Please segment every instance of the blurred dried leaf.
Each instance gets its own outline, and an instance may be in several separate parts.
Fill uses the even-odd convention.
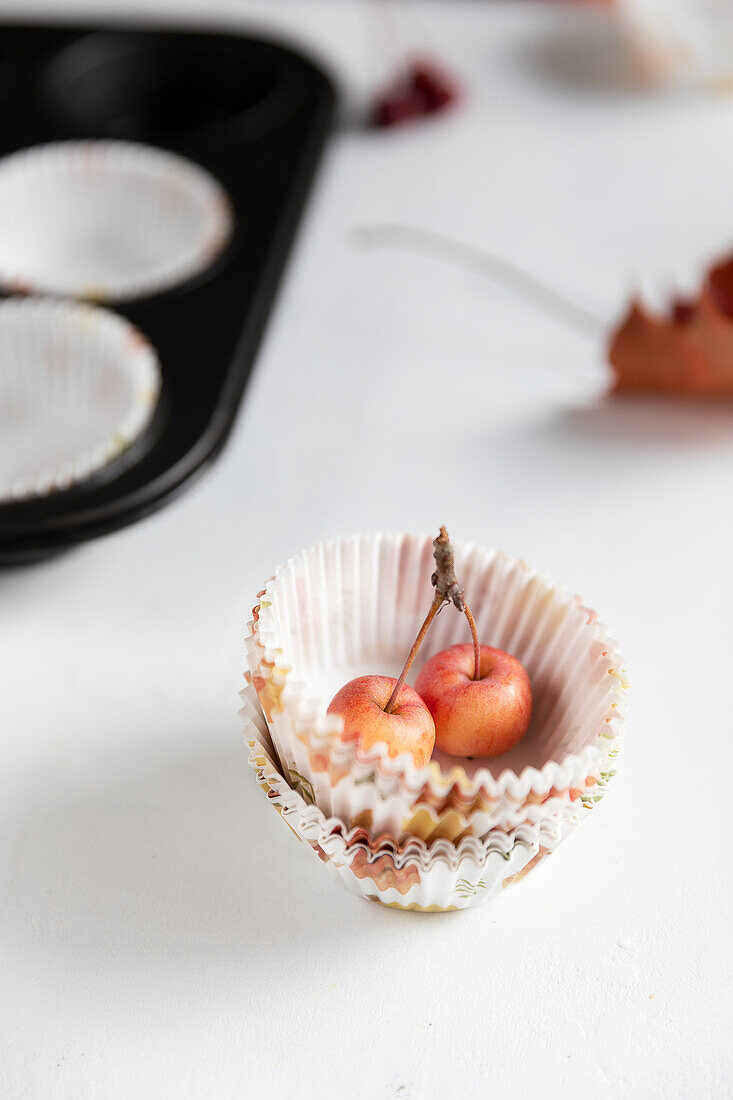
[[[613,335],[609,351],[609,360],[616,376],[615,388],[616,392],[648,392],[708,396],[733,396],[733,257],[710,270],[698,300],[690,302],[674,302],[667,317],[652,316],[639,302],[632,303],[629,313]]]

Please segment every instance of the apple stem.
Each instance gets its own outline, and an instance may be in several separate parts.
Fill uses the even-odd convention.
[[[427,632],[435,616],[445,601],[442,595],[436,594],[430,609],[422,625],[388,701],[384,709],[385,713],[391,713],[406,677],[415,659]]]
[[[464,591],[455,574],[454,552],[445,526],[441,526],[439,535],[433,540],[434,556],[437,567],[430,580],[436,591],[432,605],[422,625],[384,710],[387,715],[391,713],[406,677],[416,657],[431,623],[444,603],[452,602],[457,610],[466,614],[472,633],[474,648],[474,680],[480,680],[480,650],[476,625],[472,615],[463,598]]]
[[[464,612],[469,624],[471,630],[474,652],[474,674],[473,679],[477,681],[481,680],[481,661],[480,648],[477,627],[473,616],[468,605],[464,603]]]
[[[441,526],[439,535],[433,540],[434,554],[437,568],[432,576],[431,581],[437,592],[443,599],[454,603],[457,610],[464,611],[463,591],[463,586],[459,583],[455,574],[455,565],[454,552],[445,526]]]

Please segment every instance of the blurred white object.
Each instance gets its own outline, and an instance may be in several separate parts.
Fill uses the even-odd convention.
[[[646,78],[656,83],[699,84],[733,84],[733,0],[621,0],[620,9],[635,55]]]

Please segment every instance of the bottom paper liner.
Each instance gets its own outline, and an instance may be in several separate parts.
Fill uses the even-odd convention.
[[[464,857],[456,870],[438,859],[427,868],[413,861],[400,868],[395,867],[392,858],[386,854],[371,862],[366,854],[360,851],[350,860],[331,859],[331,864],[345,885],[352,893],[394,908],[426,912],[444,912],[463,909],[488,902],[502,893],[505,888],[522,879],[550,853],[577,825],[578,821],[566,821],[559,830],[548,829],[542,841],[529,845],[518,842],[507,854],[493,850],[482,863]]]

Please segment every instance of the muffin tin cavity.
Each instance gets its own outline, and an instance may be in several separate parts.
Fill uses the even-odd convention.
[[[143,336],[127,321],[109,311],[87,305],[44,299],[10,299],[0,302],[0,502],[40,496],[83,482],[122,454],[148,428],[160,390],[160,371],[155,353]]]
[[[171,34],[160,36],[115,32],[88,35],[60,52],[50,63],[42,81],[43,98],[50,111],[68,128],[105,137],[188,141],[204,145],[216,145],[235,135],[253,137],[279,124],[297,104],[298,86],[277,52],[245,39]]]
[[[7,289],[68,295],[99,301],[123,300],[154,294],[183,282],[209,267],[230,238],[234,219],[226,193],[210,174],[186,159],[156,148],[125,142],[90,141],[55,143],[18,152],[0,161],[0,281]]]

